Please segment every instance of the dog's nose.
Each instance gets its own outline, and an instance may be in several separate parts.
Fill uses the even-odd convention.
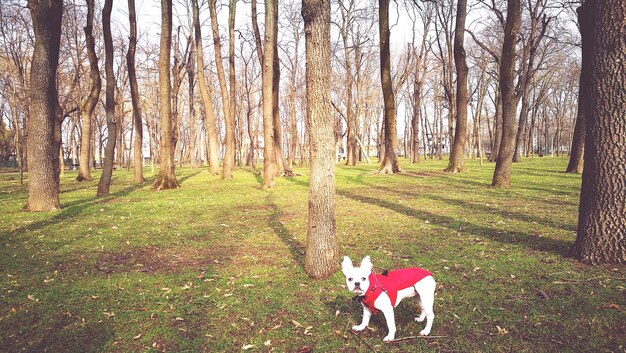
[[[356,287],[360,286],[360,282],[355,282],[355,286],[358,286]]]

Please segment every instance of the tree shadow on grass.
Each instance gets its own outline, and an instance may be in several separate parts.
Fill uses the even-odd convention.
[[[186,180],[197,175],[201,172],[200,170],[196,170],[196,171],[186,175],[182,177],[177,179],[177,180],[179,184],[183,184]]]
[[[42,229],[52,224],[62,223],[72,221],[74,220],[84,213],[88,207],[98,203],[102,203],[109,202],[116,198],[126,196],[138,189],[145,187],[147,186],[144,184],[135,184],[113,193],[111,193],[107,196],[103,197],[94,196],[62,204],[62,209],[53,213],[52,217],[16,228],[11,232],[15,235],[22,235],[30,232],[34,232]],[[59,242],[57,249],[64,245]]]
[[[506,234],[498,234],[501,230],[471,223],[461,221],[461,224],[464,229],[471,229],[474,233],[479,234],[495,241],[516,245],[522,245],[535,250],[545,252],[551,252],[562,256],[566,255],[571,244],[565,241],[532,235],[527,233],[512,231],[507,231]],[[436,214],[422,210],[418,210],[396,203],[368,196],[360,195],[350,192],[339,190],[337,194],[353,200],[385,208],[413,218],[423,219],[427,219],[431,224],[450,229],[454,231],[458,230],[459,221],[452,217]]]
[[[268,194],[266,197],[265,203],[270,207],[272,212],[269,218],[269,226],[288,249],[294,260],[299,266],[304,267],[304,253],[305,249],[303,244],[296,239],[291,234],[280,220],[282,213],[281,211],[274,201],[272,194]]]

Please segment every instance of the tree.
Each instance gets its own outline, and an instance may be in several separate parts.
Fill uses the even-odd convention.
[[[335,223],[335,200],[334,145],[333,120],[331,112],[330,83],[330,18],[330,0],[303,0],[301,10],[305,28],[306,64],[306,92],[307,110],[306,115],[309,127],[310,155],[311,159],[310,168],[309,201],[308,205],[309,213],[307,232],[307,244],[305,258],[305,271],[311,278],[324,278],[330,276],[334,272],[337,265],[337,245]]]
[[[274,188],[275,164],[274,138],[273,109],[273,73],[274,61],[276,36],[277,32],[273,31],[275,21],[277,20],[276,8],[274,5],[274,0],[266,0],[265,5],[265,27],[263,51],[262,74],[263,121],[264,135],[264,160],[263,183],[264,188]]]
[[[456,117],[455,134],[448,166],[445,171],[452,172],[462,172],[465,168],[464,160],[467,129],[467,104],[468,92],[467,87],[468,69],[466,61],[466,55],[463,42],[464,42],[465,24],[467,9],[467,0],[458,0],[457,6],[456,21],[454,39],[454,59],[457,77],[456,88],[457,92],[456,97]]]
[[[139,96],[135,66],[135,56],[137,37],[137,32],[135,8],[135,0],[128,0],[130,30],[129,45],[127,55],[127,64],[133,111],[133,117],[135,137],[134,144],[134,181],[140,183],[144,182],[142,167],[143,167],[142,147],[143,139],[143,133],[142,116],[139,101]]]
[[[581,190],[577,236],[576,241],[571,251],[572,255],[584,262],[592,264],[626,262],[626,218],[624,214],[626,207],[626,146],[624,135],[626,127],[626,71],[623,66],[626,61],[626,28],[624,24],[626,20],[626,4],[621,0],[586,0],[580,10],[581,16],[590,16],[583,21],[590,26],[581,26],[581,31],[587,31],[592,45],[583,48],[591,51],[590,94],[585,97],[587,105],[585,120],[587,129],[585,140],[584,165]]]
[[[582,57],[578,96],[578,109],[572,141],[570,157],[566,172],[571,173],[582,173],[583,169],[583,162],[585,139],[585,130],[586,102],[590,92],[591,73],[592,67],[591,68],[593,37],[591,37],[593,28],[592,26],[591,17],[582,12],[584,7],[583,5],[577,9],[578,17],[578,23],[581,36]]]
[[[235,42],[235,20],[237,0],[229,0],[229,17],[228,21],[229,41],[229,99],[230,105],[228,118],[225,118],[226,133],[225,144],[226,144],[224,160],[223,178],[232,178],[232,170],[234,169],[235,155],[235,129],[236,109],[235,105],[236,99],[235,59],[235,50],[234,46]]]
[[[115,77],[113,69],[113,47],[110,23],[112,4],[113,0],[105,0],[102,16],[105,50],[105,74],[106,78],[105,99],[105,108],[107,124],[107,141],[104,154],[105,154],[103,169],[98,185],[97,196],[108,196],[113,171],[115,147],[117,140],[117,120],[115,116]]]
[[[229,91],[226,84],[226,80],[223,65],[221,45],[215,0],[209,0],[209,6],[214,48],[216,67],[222,101],[222,109],[224,117],[225,133],[224,154],[223,161],[222,178],[228,179],[232,178],[232,170],[234,166],[234,100],[230,102],[229,95]],[[231,22],[234,30],[235,0],[231,1],[229,15],[229,38],[234,37],[234,31],[231,34]],[[232,74],[234,75],[234,65],[231,65]],[[233,62],[234,60],[234,39],[233,42]],[[232,107],[233,111],[232,120],[230,111]],[[230,42],[229,44],[229,61],[230,59]]]
[[[29,175],[28,200],[25,209],[32,211],[50,211],[60,209],[59,188],[60,118],[58,112],[58,94],[56,84],[56,78],[59,55],[63,1],[59,0],[40,1],[30,0],[28,4],[32,19],[35,32],[35,47],[31,64],[30,85],[30,117],[28,121],[27,150],[27,157],[29,169]]]
[[[159,173],[153,185],[156,190],[178,188],[179,186],[175,174],[174,148],[176,143],[173,131],[171,103],[170,57],[172,41],[172,0],[161,0],[161,32],[159,62],[159,91],[161,130],[161,149]]]
[[[391,174],[401,172],[396,153],[397,149],[396,109],[391,74],[389,15],[389,0],[379,0],[379,24],[380,46],[380,75],[383,94],[384,106],[384,154],[379,171],[379,173],[386,174]]]
[[[502,138],[500,144],[493,177],[492,185],[496,187],[510,187],[510,181],[512,160],[515,146],[516,126],[516,111],[517,103],[515,95],[514,79],[515,73],[515,47],[521,20],[521,7],[520,0],[507,0],[507,11],[503,43],[501,54],[500,77],[500,91],[502,102]]]
[[[87,22],[84,28],[88,59],[90,67],[90,91],[88,96],[81,106],[82,127],[81,132],[81,145],[79,167],[78,175],[76,181],[93,180],[90,171],[93,158],[91,153],[92,149],[92,139],[93,133],[92,124],[94,112],[100,96],[101,86],[101,81],[98,60],[95,50],[95,42],[93,34],[94,0],[87,0]]]
[[[201,27],[199,19],[199,15],[198,0],[192,0],[193,14],[194,36],[197,58],[198,83],[205,111],[204,120],[204,125],[207,132],[208,148],[208,159],[209,171],[211,175],[219,175],[218,140],[212,97],[212,92],[206,82],[204,70],[203,49]]]

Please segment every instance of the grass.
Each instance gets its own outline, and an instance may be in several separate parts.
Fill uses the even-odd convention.
[[[446,161],[426,161],[414,166],[404,162],[405,173],[394,176],[372,174],[377,165],[337,166],[337,232],[341,252],[357,260],[369,253],[377,270],[419,266],[432,270],[438,283],[432,334],[443,338],[413,338],[423,326],[414,322],[415,306],[411,299],[396,308],[397,338],[410,338],[391,344],[382,344],[387,329],[380,314],[374,317],[369,329],[356,335],[348,328],[360,322],[361,307],[352,301],[339,271],[327,280],[311,281],[302,269],[307,220],[308,169],[296,169],[305,176],[278,179],[274,190],[261,190],[259,174],[247,169],[237,169],[231,182],[208,176],[206,169],[177,169],[181,189],[155,192],[147,184],[133,184],[131,172],[115,171],[110,197],[95,198],[97,182],[74,183],[75,174],[68,172],[62,177],[61,211],[53,213],[29,213],[21,211],[28,195],[15,174],[0,174],[0,352],[234,352],[253,346],[249,351],[306,352],[434,352],[617,352],[626,350],[626,272],[623,266],[585,266],[565,256],[575,237],[581,176],[562,173],[567,162],[560,158],[533,158],[514,165],[513,187],[506,190],[490,188],[493,163],[480,167],[476,161],[468,161],[469,172],[452,175],[443,173]]]

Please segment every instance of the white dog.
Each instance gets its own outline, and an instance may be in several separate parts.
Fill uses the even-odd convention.
[[[436,282],[429,271],[418,268],[409,268],[375,274],[372,270],[372,264],[369,256],[364,257],[359,268],[354,266],[349,257],[345,256],[342,263],[342,271],[346,278],[346,283],[349,291],[356,293],[363,307],[363,317],[360,325],[351,327],[354,330],[359,331],[363,330],[368,326],[372,313],[383,311],[388,328],[388,333],[383,341],[394,341],[396,330],[394,315],[394,308],[400,303],[402,299],[419,295],[418,302],[421,309],[420,315],[414,319],[418,322],[422,322],[426,319],[426,326],[419,334],[428,336],[432,327],[434,316],[433,310]]]

